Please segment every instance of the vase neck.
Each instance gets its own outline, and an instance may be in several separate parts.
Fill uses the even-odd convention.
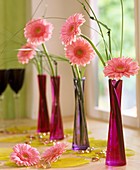
[[[81,100],[84,100],[84,88],[85,82],[85,78],[79,79],[74,78],[74,82],[75,92],[75,97],[77,97]]]
[[[119,81],[113,80],[110,79],[109,82],[109,88],[110,100],[111,108],[115,106],[113,105],[117,105],[116,104],[120,107],[121,107],[121,102],[122,88],[122,80],[117,80]]]
[[[51,83],[52,97],[52,101],[55,102],[59,102],[59,98],[60,94],[59,95],[60,89],[60,76],[52,76],[51,79]]]
[[[46,75],[38,75],[38,80],[39,90],[40,94],[41,92],[46,93]]]

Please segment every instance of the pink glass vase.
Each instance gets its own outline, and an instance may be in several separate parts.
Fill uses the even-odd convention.
[[[60,76],[52,76],[51,78],[51,82],[52,98],[52,111],[51,115],[50,128],[50,140],[60,140],[64,139],[63,124],[61,115],[60,102]]]
[[[113,166],[121,166],[126,165],[126,161],[124,144],[123,131],[121,115],[121,103],[122,85],[122,80],[117,80],[119,81],[113,80],[109,80],[109,85],[110,103],[110,113],[109,128],[108,137],[107,150],[106,161],[106,165]]]
[[[39,105],[38,120],[37,132],[45,133],[50,131],[49,117],[47,104],[46,93],[46,75],[38,75],[38,79],[39,93]]]
[[[81,79],[74,79],[75,95],[75,108],[74,123],[73,136],[72,149],[75,150],[85,150],[89,147],[89,143],[87,127],[86,119],[85,115],[84,102],[84,86],[85,78]]]

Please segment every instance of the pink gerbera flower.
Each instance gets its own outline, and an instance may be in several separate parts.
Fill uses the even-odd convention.
[[[34,19],[32,20],[27,23],[25,28],[24,29],[24,35],[27,39],[27,42],[29,42],[35,45],[39,45],[43,43],[51,38],[53,29],[53,25],[52,24],[47,22],[46,19]]]
[[[117,57],[119,58],[114,58],[110,60],[107,62],[107,66],[105,66],[104,71],[103,71],[105,75],[106,76],[107,76],[112,79],[119,79],[123,77],[123,76],[130,77],[132,75],[134,75],[138,73],[138,71],[140,68],[138,65],[138,63],[134,61],[130,58],[126,58],[122,57],[123,58]]]
[[[14,162],[19,166],[30,166],[35,165],[39,162],[40,158],[40,155],[36,148],[34,148],[27,144],[17,144],[13,147],[13,151],[14,151],[11,155],[11,157],[10,157],[13,162]]]
[[[75,14],[74,15],[69,17],[66,21],[62,27],[61,32],[61,39],[62,43],[66,45],[72,43],[70,42],[75,41],[76,37],[76,35],[80,35],[81,32],[80,27],[85,21],[85,20],[82,14],[77,13]]]
[[[94,51],[92,47],[85,39],[81,38],[77,38],[75,42],[73,42],[65,47],[66,56],[70,61],[73,64],[82,65],[80,66],[85,66],[85,65],[90,63],[90,62],[93,58],[95,55]]]
[[[64,143],[56,143],[56,144],[48,149],[46,149],[42,155],[41,159],[42,157],[42,161],[43,160],[46,162],[51,163],[55,161],[65,152],[67,145]]]
[[[19,51],[17,55],[18,59],[19,62],[23,64],[27,64],[28,63],[30,59],[34,58],[34,57],[36,53],[35,49],[37,48],[33,45],[28,43],[27,44],[22,46],[20,50],[19,48]]]

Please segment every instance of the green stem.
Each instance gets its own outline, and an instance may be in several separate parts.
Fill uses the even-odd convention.
[[[43,75],[43,65],[42,56],[40,56],[40,66],[41,72]]]
[[[90,14],[83,3],[78,0],[77,0],[80,4],[81,2],[81,4],[88,15],[90,19],[91,19],[97,22],[109,31],[111,30],[107,25],[98,20],[97,21],[97,17],[96,19],[90,15]],[[90,8],[91,9],[90,5],[88,3],[88,5]]]
[[[37,56],[36,61],[38,65],[40,74],[43,74],[43,66],[42,55],[41,54],[37,52]]]
[[[88,0],[85,0],[86,3],[90,9],[95,19],[95,21],[96,21],[100,31],[104,44],[106,56],[107,56],[107,61],[108,59],[108,54],[106,46],[106,41],[105,43],[104,35],[101,28],[100,23],[99,23],[97,18],[93,10],[87,1]]]
[[[41,75],[42,74],[42,70],[41,67],[40,62],[38,62],[37,58],[34,58],[35,63],[34,61],[34,63],[38,71],[38,74]]]
[[[80,36],[87,40],[91,45],[100,59],[103,65],[104,67],[105,65],[105,63],[101,55],[91,40],[86,36],[82,34]]]
[[[122,57],[122,53],[123,45],[123,34],[124,20],[124,15],[123,8],[123,4],[122,0],[120,0],[121,4],[121,8],[122,16],[121,26],[122,24],[121,31],[121,39],[120,52],[120,57]]]
[[[82,78],[79,69],[77,65],[75,65],[75,69],[78,77],[78,80],[77,80],[78,82],[77,83],[78,83],[79,91],[80,93],[79,94],[80,95],[80,98],[82,100],[82,103],[84,102],[83,90],[82,90],[82,84],[81,83]],[[83,107],[85,107],[83,106]],[[84,109],[84,108],[83,109]]]
[[[76,75],[74,70],[74,66],[72,64],[71,66],[74,78],[76,78]]]
[[[58,61],[64,61],[69,62],[69,61],[66,57],[54,55],[50,54],[52,55],[50,55],[53,60]]]
[[[79,80],[81,80],[81,75],[79,71],[79,69],[77,65],[75,65],[75,69]]]
[[[52,63],[50,58],[47,52],[47,50],[45,44],[43,42],[42,46],[45,54],[48,60],[51,71],[51,76],[55,76],[55,75]]]
[[[57,63],[54,59],[55,70],[55,74],[57,77],[58,74]]]

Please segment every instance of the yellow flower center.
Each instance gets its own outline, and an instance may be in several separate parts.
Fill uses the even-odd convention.
[[[122,72],[126,69],[124,67],[120,65],[121,66],[119,66],[115,69],[120,72]]]
[[[76,51],[76,55],[80,58],[81,58],[83,54],[83,50],[79,49]]]
[[[29,156],[27,153],[26,153],[24,153],[23,156],[25,159],[30,157]]]
[[[69,29],[69,32],[73,32],[74,30],[74,26],[72,24]]]
[[[37,28],[35,29],[37,30],[35,30],[38,35],[41,31],[41,28],[39,27]]]

